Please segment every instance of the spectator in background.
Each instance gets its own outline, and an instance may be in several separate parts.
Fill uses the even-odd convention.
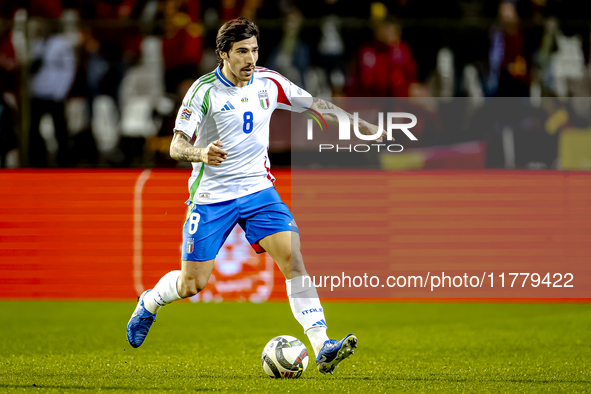
[[[332,88],[332,96],[342,96],[345,83],[344,69],[343,66],[344,61],[343,57],[345,48],[342,36],[340,31],[341,19],[335,15],[330,15],[322,19],[321,28],[321,36],[318,45],[318,49],[324,70]]]
[[[31,124],[29,136],[29,160],[32,166],[45,167],[48,163],[48,156],[45,142],[40,133],[40,122],[43,115],[48,113],[52,116],[58,148],[57,165],[64,166],[68,164],[68,146],[69,140],[65,114],[65,101],[74,80],[76,70],[74,52],[71,42],[67,37],[59,33],[59,26],[56,21],[46,20],[41,20],[39,24],[39,36],[32,41],[31,90]]]
[[[82,18],[86,20],[109,20],[114,22],[109,24],[102,23],[96,24],[92,27],[86,47],[88,51],[87,71],[90,107],[92,114],[92,101],[99,95],[106,95],[112,98],[118,104],[119,87],[127,69],[138,62],[142,37],[139,27],[134,23],[126,23],[132,16],[138,14],[134,12],[135,0],[112,0],[108,2],[90,2],[84,5],[82,12]]]
[[[492,28],[490,34],[489,61],[489,74],[486,84],[486,92],[488,96],[513,97],[523,97],[529,95],[529,70],[527,56],[525,52],[525,33],[520,24],[514,0],[503,0],[499,6],[498,21]]]
[[[55,19],[59,18],[63,10],[63,0],[29,0],[22,3],[27,3],[29,12],[31,17],[37,17]]]
[[[0,18],[0,168],[7,166],[6,159],[8,153],[18,146],[16,131],[15,113],[17,109],[17,102],[16,98],[17,90],[17,61],[15,51],[11,41],[11,24]]]
[[[75,94],[85,96],[89,117],[86,123],[89,127],[77,142],[86,147],[82,149],[77,148],[76,153],[87,151],[87,157],[76,157],[77,162],[97,161],[104,165],[121,165],[124,158],[117,146],[120,139],[120,89],[122,81],[129,69],[138,63],[140,55],[141,31],[138,20],[147,2],[142,0],[111,0],[107,1],[93,0],[75,0],[81,17],[79,52],[80,68],[77,82],[74,87]]]
[[[310,62],[309,47],[299,39],[299,35],[302,22],[302,16],[298,9],[292,9],[286,16],[283,26],[283,35],[279,44],[271,54],[267,62],[267,66],[272,69],[276,70],[297,85],[306,88],[305,83],[305,78]]]
[[[258,11],[262,5],[263,1],[265,0],[245,0],[241,12],[241,16],[245,17],[251,20],[252,20],[256,19]]]
[[[545,97],[554,90],[554,76],[552,64],[553,58],[558,50],[558,44],[557,40],[558,30],[558,21],[554,18],[548,18],[544,24],[544,30],[539,49],[536,54],[536,61],[537,71],[536,76],[541,85],[544,90],[542,92]]]
[[[182,0],[163,0],[158,3],[158,9],[157,18],[164,21],[162,36],[162,48],[161,52],[164,71],[164,90],[166,97],[159,101],[157,111],[159,115],[160,127],[156,135],[147,140],[147,155],[156,166],[163,167],[173,167],[177,165],[176,161],[170,158],[169,151],[170,142],[172,138],[177,109],[180,105],[182,99],[195,80],[201,75],[200,63],[203,57],[204,41],[204,30],[200,19],[201,11],[201,2]]]
[[[221,0],[219,10],[219,18],[223,21],[230,20],[242,16],[251,19],[256,19],[257,13],[262,4],[263,0]]]
[[[583,82],[586,73],[582,39],[577,35],[568,37],[560,30],[558,20],[554,18],[548,18],[544,25],[544,30],[539,49],[536,54],[536,82],[541,84],[542,96],[558,96],[562,97],[573,96],[589,96],[589,86]]]
[[[189,86],[199,75],[198,66],[203,54],[203,27],[199,24],[200,2],[185,0],[165,0],[162,4],[162,11],[165,24],[165,31],[162,46],[165,70],[165,81],[166,91],[170,93],[180,95],[179,86],[185,81],[190,81]]]
[[[409,97],[409,88],[417,79],[417,66],[410,48],[406,43],[401,40],[401,27],[397,22],[391,19],[387,19],[376,23],[373,42],[362,46],[360,52],[360,63],[358,67],[356,88],[358,96],[377,97]]]
[[[219,10],[219,16],[222,21],[230,20],[240,16],[241,6],[242,1],[238,0],[221,0]]]
[[[161,102],[164,98],[164,76],[162,70],[162,55],[161,40],[153,36],[146,36],[142,42],[141,58],[139,64],[129,69],[121,85],[120,93],[121,111],[121,120],[120,125],[121,137],[119,146],[123,154],[124,158],[120,165],[126,166],[140,167],[145,165],[146,154],[145,147],[146,138],[151,137],[157,133],[160,127],[160,119],[156,114],[158,107],[162,106]]]

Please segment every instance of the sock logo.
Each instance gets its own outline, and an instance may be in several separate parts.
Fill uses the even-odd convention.
[[[323,312],[323,308],[322,307],[320,308],[313,308],[306,310],[302,311],[302,314],[305,315],[309,314],[310,313],[319,312]]]
[[[154,301],[161,307],[165,305],[167,305],[166,304],[163,299],[159,292],[157,292]]]
[[[322,327],[327,327],[327,325],[324,319],[323,319],[321,320],[320,320],[313,324],[312,327],[318,326],[320,327],[324,326]]]

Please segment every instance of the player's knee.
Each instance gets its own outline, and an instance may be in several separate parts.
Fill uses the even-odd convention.
[[[196,290],[195,294],[196,294],[202,291],[206,286],[208,282],[208,279],[200,279],[202,280],[197,280],[195,284],[195,290]]]
[[[197,295],[199,292],[198,288],[195,286],[188,286],[185,291],[185,297],[191,297]]]
[[[191,297],[196,295],[204,289],[207,284],[207,279],[194,278],[190,277],[181,281],[179,288],[179,295],[183,298]]]
[[[306,271],[301,253],[299,251],[294,251],[291,253],[290,260],[290,266],[291,276],[292,278],[307,274]]]
[[[305,268],[302,264],[301,266],[293,267],[292,266],[291,274],[292,278],[304,275],[308,274],[307,273]]]

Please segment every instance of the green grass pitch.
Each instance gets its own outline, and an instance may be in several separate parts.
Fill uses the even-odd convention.
[[[342,363],[333,377],[319,374],[312,359],[306,372],[298,380],[277,380],[267,377],[261,368],[260,355],[265,343],[276,335],[286,334],[298,337],[310,348],[309,342],[293,317],[287,303],[245,304],[238,303],[204,304],[179,303],[163,308],[145,343],[138,349],[131,348],[125,340],[125,327],[134,307],[133,303],[0,302],[0,392],[235,392],[303,393],[312,392],[364,393],[385,392],[536,392],[591,392],[591,304],[538,304],[352,303],[324,303],[330,336],[339,339],[351,332],[358,336],[359,346],[354,356]]]

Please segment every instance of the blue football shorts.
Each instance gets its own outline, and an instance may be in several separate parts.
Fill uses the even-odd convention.
[[[261,253],[266,252],[258,243],[261,239],[276,233],[286,231],[299,231],[287,206],[281,200],[276,190],[272,187],[237,199],[206,205],[193,204],[188,201],[189,206],[186,220],[183,227],[183,238],[182,261],[205,261],[214,259],[234,227],[238,223],[244,231],[246,238],[256,252]]]

